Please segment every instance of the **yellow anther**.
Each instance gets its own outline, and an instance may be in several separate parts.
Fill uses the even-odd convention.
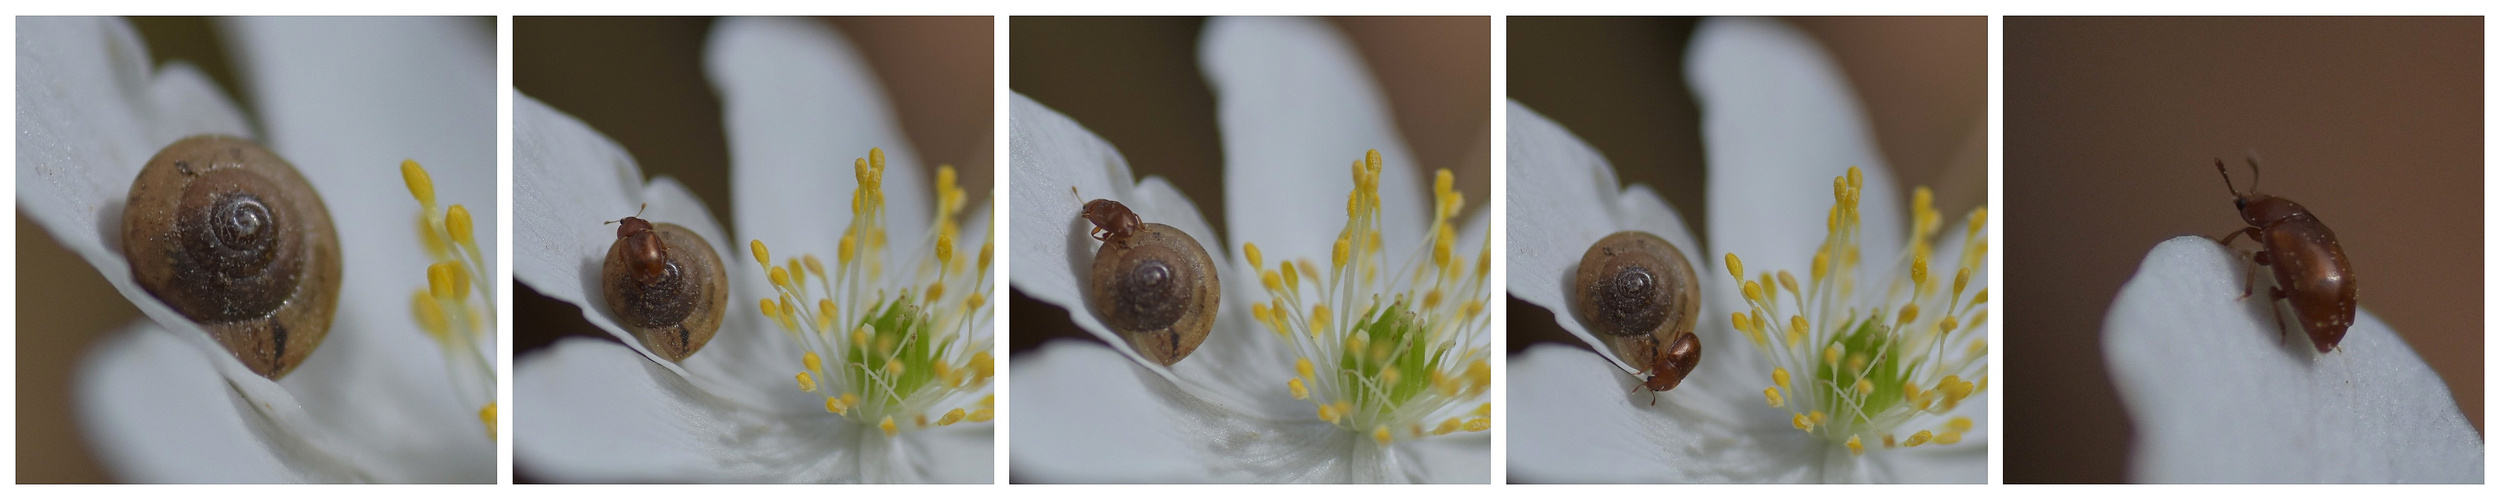
[[[1272,294],[1280,294],[1284,292],[1283,281],[1280,275],[1275,271],[1266,271],[1261,274],[1260,280],[1263,286]]]
[[[463,205],[455,204],[449,207],[446,214],[446,227],[454,241],[463,245],[475,245],[473,233],[473,224],[470,213]]]
[[[1777,272],[1777,279],[1781,288],[1792,294],[1799,294],[1799,289],[1797,283],[1792,274],[1785,270],[1782,270]]]
[[[1959,318],[1949,315],[1947,315],[1939,321],[1938,327],[1938,331],[1944,333],[1950,333],[1956,330],[1959,325]]]
[[[925,301],[933,303],[943,297],[945,292],[945,285],[943,281],[931,283],[925,292]]]
[[[1362,353],[1367,352],[1367,341],[1362,335],[1348,335],[1345,342],[1346,346],[1346,351],[1350,353]]]
[[[1868,355],[1863,352],[1853,352],[1848,354],[1847,359],[1846,370],[1850,372],[1860,372],[1864,370],[1869,361]]]
[[[1378,377],[1382,385],[1395,385],[1401,376],[1401,372],[1393,366],[1389,366],[1382,369]]]
[[[1284,331],[1278,328],[1272,317],[1271,311],[1265,303],[1254,303],[1252,312],[1255,319],[1262,324],[1267,326],[1276,331],[1278,334],[1283,335]]]
[[[1391,443],[1392,437],[1388,429],[1384,424],[1376,427],[1371,434],[1373,439],[1377,444],[1384,445]]]
[[[1485,387],[1489,386],[1490,376],[1489,364],[1483,360],[1477,360],[1471,362],[1466,369],[1465,374],[1471,382],[1480,387]]]
[[[1282,281],[1286,288],[1290,290],[1299,290],[1298,270],[1289,262],[1280,263]]]
[[[1743,281],[1744,277],[1743,264],[1736,254],[1732,253],[1727,253],[1725,257],[1726,266],[1731,276],[1736,280]]]
[[[790,276],[784,268],[776,267],[769,267],[768,276],[771,283],[778,287],[786,289],[793,287]]]
[[[1476,418],[1467,421],[1463,428],[1469,432],[1482,432],[1490,429],[1491,422],[1491,418]]]
[[[786,266],[780,268],[789,275],[794,287],[799,288],[804,288],[807,274],[805,273],[802,262],[798,258],[794,257],[787,260]]]
[[[428,333],[439,337],[449,334],[449,318],[438,302],[422,292],[412,294],[412,315],[416,317],[422,329]]]
[[[405,159],[401,165],[401,172],[407,187],[412,195],[419,201],[422,206],[430,208],[435,202],[434,187],[426,170],[412,159]]]
[[[1929,441],[1933,438],[1932,432],[1925,430],[1920,430],[1912,435],[1901,444],[1906,447],[1916,447]]]
[[[1871,394],[1875,387],[1870,380],[1864,379],[1859,379],[1852,387],[1856,393],[1862,395]]]
[[[759,299],[759,308],[762,315],[768,318],[777,319],[781,317],[777,302],[773,299]]]
[[[963,420],[967,416],[967,412],[960,408],[955,408],[944,414],[936,424],[940,426],[947,426]]]
[[[837,305],[829,299],[820,298],[818,304],[818,316],[816,322],[816,330],[821,332],[830,330],[831,323],[834,319],[839,309]]]
[[[856,250],[856,231],[852,230],[846,230],[838,243],[837,260],[838,264],[847,264],[851,262],[855,256]]]
[[[1957,444],[1962,438],[1962,433],[1958,432],[1948,431],[1935,435],[1933,443],[1940,445],[1948,445]]]
[[[1887,433],[1881,436],[1883,448],[1893,448],[1897,446],[1897,441],[1894,435]]]
[[[994,410],[990,408],[983,408],[971,412],[966,418],[967,421],[974,422],[986,422],[991,421],[994,417]]]
[[[751,251],[755,258],[755,262],[768,268],[772,265],[769,256],[769,251],[766,245],[759,239],[751,240]]]
[[[1349,256],[1350,242],[1346,236],[1341,235],[1333,244],[1331,254],[1331,269],[1343,269]]]
[[[1899,312],[1896,325],[1906,325],[1911,323],[1917,319],[1919,312],[1918,304],[1912,303],[1910,304],[1905,304]]]
[[[898,359],[889,359],[884,366],[885,372],[890,376],[899,375],[904,371],[905,367],[903,363]]]
[[[1852,435],[1845,444],[1853,456],[1861,456],[1865,452],[1859,436]]]
[[[954,249],[954,239],[953,235],[945,234],[939,234],[934,250],[938,261],[942,264],[951,262]]]
[[[1253,268],[1264,268],[1262,253],[1255,243],[1244,243],[1244,252],[1248,260],[1253,266]]]
[[[791,296],[787,294],[783,294],[778,305],[780,316],[778,318],[785,322],[785,326],[794,330],[798,327],[795,323],[791,323],[791,319],[797,314],[797,309],[791,300]]]
[[[1973,428],[1973,421],[1967,417],[1956,416],[1947,421],[1946,428],[1952,432],[1957,433],[1967,432]]]
[[[1785,399],[1776,386],[1767,388],[1763,391],[1766,400],[1766,404],[1771,407],[1784,407],[1785,403]]]
[[[1298,400],[1307,400],[1309,395],[1306,387],[1300,378],[1291,378],[1288,383],[1291,395]]]
[[[845,392],[842,396],[841,401],[845,408],[853,408],[857,407],[861,398],[858,394]]]
[[[1317,405],[1317,418],[1323,421],[1333,423],[1337,421],[1338,416],[1334,405],[1326,404]]]
[[[1829,268],[1829,254],[1828,250],[1818,250],[1813,259],[1810,269],[1810,279],[1819,282],[1826,276]]]
[[[1911,270],[1911,276],[1913,283],[1922,287],[1926,284],[1928,273],[1928,263],[1926,257],[1918,257],[1913,260],[1913,264]]]
[[[1959,296],[1965,288],[1969,281],[1972,269],[1968,267],[1962,267],[1958,270],[1953,286],[1952,291],[1955,296]]]
[[[1298,375],[1302,378],[1315,379],[1315,373],[1313,363],[1307,358],[1298,358],[1296,361],[1296,370]]]
[[[844,403],[842,398],[834,397],[825,397],[824,407],[829,413],[840,414],[846,414],[848,408]]]
[[[977,259],[977,266],[985,271],[991,267],[994,243],[985,241],[979,252]]]
[[[1310,322],[1315,331],[1331,331],[1330,310],[1324,303],[1319,305],[1314,305],[1310,318]]]
[[[1483,304],[1480,300],[1470,299],[1462,305],[1462,319],[1469,319],[1481,313],[1483,308]]]
[[[984,305],[986,300],[984,295],[977,292],[969,293],[965,301],[965,307],[968,309],[978,309]]]
[[[1745,281],[1742,285],[1742,289],[1743,297],[1752,302],[1765,302],[1763,291],[1756,282],[1751,281]]]
[[[1808,321],[1801,315],[1792,315],[1790,326],[1791,328],[1789,342],[1795,343],[1799,340],[1798,337],[1804,333],[1810,331]]]
[[[967,366],[975,371],[975,380],[983,380],[994,376],[995,372],[994,358],[988,351],[974,353]]]
[[[1747,315],[1743,312],[1735,312],[1731,314],[1731,320],[1735,329],[1751,334],[1754,330],[1750,323]]]
[[[1983,357],[1987,352],[1988,345],[1986,339],[1982,338],[1980,339],[1975,339],[1966,350],[1966,355],[1974,358]]]
[[[1805,414],[1797,413],[1792,413],[1792,426],[1797,429],[1810,432],[1813,427],[1813,423]]]
[[[1823,354],[1823,359],[1825,364],[1838,364],[1842,352],[1841,347],[1836,344],[1826,348]]]
[[[896,436],[899,431],[894,421],[892,416],[887,416],[880,422],[879,427],[886,436],[890,438]]]
[[[1808,417],[1815,425],[1820,426],[1827,422],[1829,416],[1820,410],[1815,410],[1808,413]]]
[[[795,377],[800,388],[804,392],[815,392],[817,385],[812,376],[807,372],[798,372]]]
[[[1432,435],[1445,435],[1459,430],[1465,425],[1463,420],[1454,417],[1446,419],[1433,429]]]
[[[497,435],[498,424],[496,419],[497,413],[497,403],[493,402],[489,402],[481,408],[478,414],[480,420],[484,426],[487,434],[490,439],[495,439]]]
[[[811,274],[823,276],[823,269],[820,261],[814,254],[805,254],[803,258],[805,269]]]
[[[1436,287],[1426,292],[1423,303],[1424,308],[1428,310],[1437,308],[1443,297],[1442,291]]]
[[[446,299],[451,298],[454,290],[453,285],[452,269],[449,263],[437,263],[427,266],[428,290],[431,296],[440,299]]]
[[[1919,399],[1925,394],[1915,381],[1904,381],[1901,388],[1904,399],[1913,400]]]
[[[1784,368],[1779,368],[1775,367],[1772,373],[1772,376],[1776,386],[1781,387],[1789,387],[1790,375]]]

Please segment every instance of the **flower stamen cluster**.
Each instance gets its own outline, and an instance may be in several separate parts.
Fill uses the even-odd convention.
[[[478,408],[478,415],[490,440],[495,436],[496,406],[493,387],[495,375],[480,346],[489,341],[493,326],[485,323],[495,317],[492,286],[474,277],[486,275],[482,250],[474,237],[474,225],[469,212],[460,203],[438,210],[429,173],[412,158],[399,166],[406,186],[421,208],[415,220],[418,235],[430,262],[426,268],[428,288],[415,291],[410,299],[413,318],[444,354],[455,382],[451,384],[462,401]]]

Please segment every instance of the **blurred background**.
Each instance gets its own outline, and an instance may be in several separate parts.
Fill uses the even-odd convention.
[[[75,418],[72,379],[90,343],[145,316],[99,274],[89,262],[59,244],[47,231],[22,214],[17,215],[16,349],[16,476],[19,483],[96,483],[116,480],[90,454]],[[135,17],[127,18],[148,49],[152,68],[179,60],[200,68],[257,128],[251,96],[243,92],[218,27],[209,17]],[[494,17],[476,18],[482,33],[493,33]]]
[[[1203,18],[1121,18],[1015,17],[1010,19],[1010,88],[1064,114],[1120,150],[1136,177],[1163,176],[1189,197],[1223,240],[1222,154],[1213,96],[1204,79],[1197,56]],[[1483,210],[1490,195],[1490,22],[1488,17],[1357,17],[1331,20],[1353,43],[1388,100],[1398,130],[1416,159],[1390,162],[1414,168],[1401,174],[1424,179],[1430,169],[1451,168],[1457,188],[1471,201],[1468,211]],[[1019,293],[1010,296],[1011,359],[1053,339],[1099,340],[1072,324],[1064,309]]]
[[[1706,175],[1698,106],[1684,78],[1684,54],[1698,18],[1588,17],[1508,17],[1508,97],[1558,123],[1605,156],[1624,184],[1641,183],[1656,189],[1683,218],[1683,222],[1707,245]],[[1785,19],[1815,38],[1846,74],[1905,201],[1909,190],[1923,184],[1934,189],[1938,211],[1955,218],[1986,201],[1988,29],[1985,17],[1847,17]],[[1554,312],[1513,297],[1508,301],[1508,352],[1515,354],[1540,341],[1584,349],[1589,347],[1556,325]]]
[[[702,57],[712,18],[515,17],[513,35],[513,80],[515,89],[579,119],[627,149],[647,177],[672,176],[688,187],[725,226],[736,219],[729,202],[728,155],[719,101],[705,75]],[[979,201],[988,197],[993,185],[993,17],[836,17],[821,21],[835,27],[868,62],[913,148],[931,171],[941,163],[957,167],[960,185]],[[582,319],[580,308],[542,295],[516,281],[513,308],[515,361],[570,335],[615,342],[614,338]],[[529,464],[515,464],[516,481],[529,482]]]
[[[2362,282],[2361,305],[2391,326],[2445,380],[2461,409],[2479,431],[2483,424],[2483,21],[2478,18],[2008,18],[2004,22],[2004,177],[2008,280],[2004,320],[2005,482],[2124,482],[2130,427],[2103,362],[2098,334],[2112,298],[2154,244],[2179,235],[2218,237],[2243,226],[2211,161],[2225,158],[2243,190],[2250,181],[2242,156],[2254,149],[2266,168],[2261,191],[2301,202],[2334,230]]]

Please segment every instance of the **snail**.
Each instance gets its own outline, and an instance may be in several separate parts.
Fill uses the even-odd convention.
[[[1087,297],[1097,315],[1122,335],[1144,356],[1168,366],[1182,360],[1204,342],[1212,328],[1221,288],[1212,259],[1196,240],[1176,228],[1164,224],[1143,222],[1137,214],[1115,200],[1097,199],[1086,203],[1080,216],[1094,225],[1090,235],[1102,242],[1091,267]]]
[[[320,345],[335,316],[341,280],[341,258],[337,233],[325,204],[305,178],[284,159],[248,139],[202,134],[184,138],[162,149],[143,167],[130,190],[122,217],[122,239],[134,280],[144,290],[201,327],[249,369],[273,380],[286,376]]]
[[[607,222],[619,224],[616,240],[612,243],[602,265],[600,289],[610,311],[651,351],[672,361],[681,361],[701,349],[716,333],[724,316],[727,297],[726,274],[720,259],[709,242],[689,229],[674,224],[650,222],[635,216]]]
[[[1700,291],[1697,277],[1681,250],[1656,235],[1638,231],[1622,231],[1603,237],[1585,252],[1573,282],[1573,304],[1584,323],[1599,334],[1621,358],[1651,372],[1641,385],[1655,392],[1673,389],[1700,361],[1699,339],[1692,333],[1697,322]]]

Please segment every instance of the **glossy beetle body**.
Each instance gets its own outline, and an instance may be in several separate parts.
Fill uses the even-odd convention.
[[[2244,233],[2265,248],[2251,255],[2256,264],[2270,267],[2278,285],[2270,288],[2269,301],[2286,300],[2318,352],[2327,353],[2336,347],[2354,321],[2357,304],[2357,279],[2333,232],[2304,207],[2290,200],[2258,193],[2254,185],[2244,194],[2234,188],[2235,204],[2248,227],[2235,231],[2221,240],[2226,245]],[[2253,293],[2254,271],[2252,267],[2249,282],[2244,287],[2243,298]],[[2230,188],[2227,172],[2221,159],[2216,159],[2217,170],[2222,172]],[[2259,168],[2253,156],[2248,160],[2253,172]],[[2288,335],[2282,328],[2278,317],[2279,334]]]
[[[1676,336],[1672,342],[1663,343],[1655,336],[1645,338],[1642,342],[1647,348],[1649,360],[1646,364],[1649,372],[1640,387],[1652,391],[1651,405],[1656,405],[1656,393],[1672,390],[1696,368],[1701,356],[1701,347],[1696,335],[1688,331]]]

